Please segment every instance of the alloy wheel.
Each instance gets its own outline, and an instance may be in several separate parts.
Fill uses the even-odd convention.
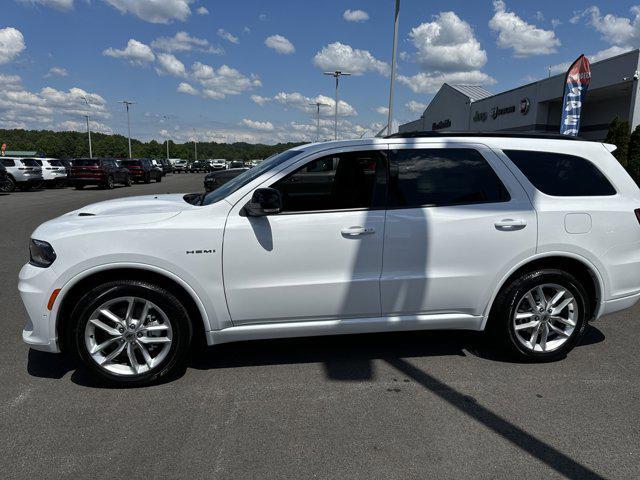
[[[146,373],[158,367],[168,355],[173,341],[173,331],[170,319],[160,307],[144,298],[136,297],[118,297],[104,303],[94,310],[86,324],[84,333],[85,345],[90,356],[99,367],[113,374],[128,376]]]
[[[530,351],[538,353],[544,353],[556,350],[566,343],[572,335],[577,325],[579,312],[578,303],[570,291],[560,285],[554,284],[541,284],[526,292],[520,299],[512,319],[512,324],[515,335],[520,344]]]

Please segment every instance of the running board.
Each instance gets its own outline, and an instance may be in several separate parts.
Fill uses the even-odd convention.
[[[484,317],[461,314],[433,314],[429,315],[400,316],[369,318],[357,318],[349,319],[266,323],[245,325],[231,327],[221,330],[205,332],[208,345],[213,345],[237,341],[331,335],[386,332],[422,330],[472,330],[479,331],[483,329]]]

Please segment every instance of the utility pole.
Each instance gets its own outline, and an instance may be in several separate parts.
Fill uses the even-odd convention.
[[[166,157],[168,161],[169,159],[169,137],[167,134],[166,145]],[[162,118],[166,121],[170,120],[169,119],[169,117],[167,115],[163,115]],[[168,130],[167,131],[168,133]]]
[[[347,72],[342,72],[337,70],[333,72],[323,72],[324,75],[333,76],[335,79],[335,109],[334,118],[335,116],[334,123],[334,139],[337,140],[338,136],[337,132],[338,126],[338,110],[339,96],[338,92],[339,84],[339,80],[340,76],[349,76],[352,74]]]
[[[131,137],[130,118],[129,113],[129,109],[130,105],[132,105],[136,103],[131,101],[124,100],[117,102],[124,104],[126,108],[127,117],[128,133],[128,146],[129,156],[130,160],[132,158]]]
[[[388,114],[387,135],[393,134],[392,130],[394,98],[394,86],[396,67],[397,41],[400,4],[400,0],[395,0],[395,6],[394,27],[393,40],[392,57],[390,86],[389,101]]]
[[[89,158],[92,158],[92,144],[91,137],[90,122],[90,118],[89,114],[90,110],[90,105],[86,96],[85,96],[80,97],[84,100],[87,106],[88,112],[87,110],[87,115],[84,115],[86,119],[87,131],[88,135],[89,151]]]
[[[317,109],[317,136],[316,141],[319,142],[320,140],[320,107],[323,106],[329,106],[328,104],[317,101],[308,105],[315,105]]]

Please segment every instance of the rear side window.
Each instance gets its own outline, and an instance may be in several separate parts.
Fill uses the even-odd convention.
[[[510,200],[508,192],[490,165],[478,151],[471,149],[408,149],[391,151],[388,207],[407,208],[503,202]]]
[[[511,150],[503,150],[507,156],[537,189],[548,195],[557,196],[607,196],[616,194],[616,190],[598,168],[585,158],[565,154],[546,152]]]
[[[38,161],[34,159],[22,159],[21,162],[24,166],[32,167],[36,167],[41,166],[41,163],[38,163]]]
[[[48,161],[51,166],[56,166],[56,167],[60,166],[64,166],[62,162],[59,160],[50,160]]]
[[[3,166],[8,167],[14,167],[15,165],[15,161],[12,159],[2,159],[0,162],[2,162]]]

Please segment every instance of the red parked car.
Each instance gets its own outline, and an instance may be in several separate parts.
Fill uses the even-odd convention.
[[[156,182],[162,182],[162,170],[152,164],[151,160],[143,158],[144,159],[127,159],[121,161],[122,165],[129,170],[132,180],[136,182],[150,183],[152,179]]]
[[[129,170],[121,165],[117,159],[109,158],[94,158],[92,159],[84,158],[73,160],[69,174],[68,179],[69,184],[74,185],[76,189],[82,189],[86,185],[97,185],[111,190],[117,184],[121,184],[127,186],[131,186],[132,182]]]

